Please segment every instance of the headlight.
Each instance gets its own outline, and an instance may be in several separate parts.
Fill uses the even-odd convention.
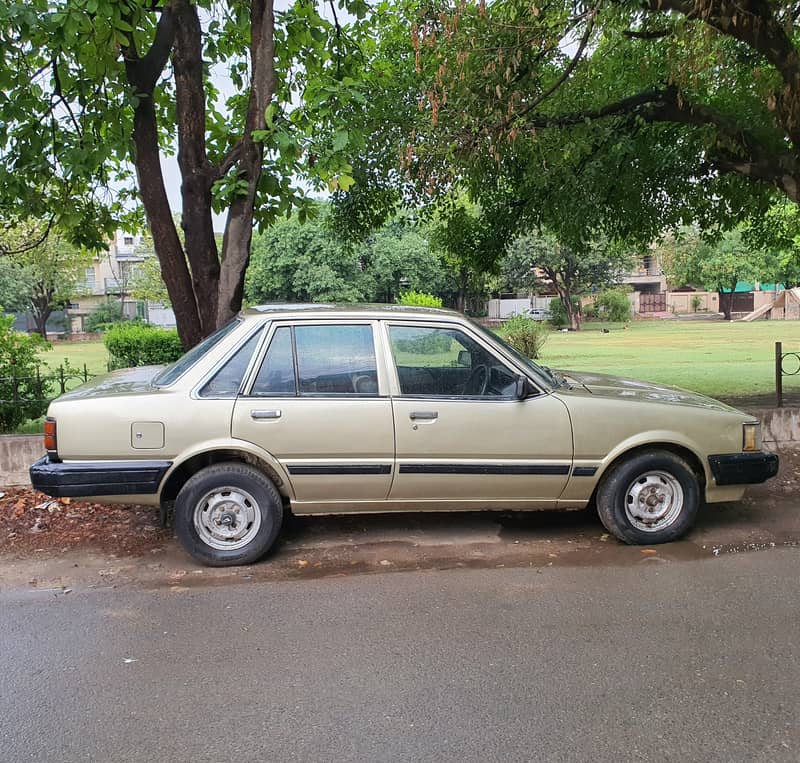
[[[743,451],[760,451],[762,446],[761,435],[761,424],[758,422],[743,423]]]

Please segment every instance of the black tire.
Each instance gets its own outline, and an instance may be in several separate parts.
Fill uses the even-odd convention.
[[[597,509],[602,523],[609,532],[625,543],[636,545],[648,545],[670,542],[682,536],[694,523],[701,499],[701,486],[697,475],[684,460],[670,451],[654,450],[639,453],[612,467],[602,478],[596,494]]]
[[[281,527],[283,516],[283,505],[281,497],[274,485],[264,474],[254,467],[236,462],[213,464],[195,473],[185,484],[178,495],[175,504],[175,527],[177,536],[186,551],[203,564],[216,567],[249,564],[264,556],[276,539]],[[238,529],[244,536],[238,540],[213,538],[213,532],[237,532],[236,522],[240,513],[245,517]],[[224,522],[230,522],[230,529],[212,521],[213,516],[221,517]],[[216,514],[208,507],[213,506],[210,496],[222,507]],[[234,548],[214,547],[213,541],[222,546],[229,543]],[[196,511],[201,530],[194,524]]]

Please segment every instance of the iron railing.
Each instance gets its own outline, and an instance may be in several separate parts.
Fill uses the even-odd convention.
[[[0,377],[0,405],[23,405],[37,403],[46,403],[87,381],[96,375],[89,373],[85,363],[82,369],[77,369],[67,365],[61,365],[53,369],[42,366],[37,366],[35,375],[18,375]]]
[[[794,351],[784,352],[782,346],[782,342],[775,342],[775,375],[776,403],[777,407],[783,407],[783,376],[800,376],[800,351]]]

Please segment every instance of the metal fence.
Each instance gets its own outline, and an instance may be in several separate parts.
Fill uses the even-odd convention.
[[[88,372],[85,363],[82,369],[77,369],[68,365],[61,365],[53,369],[42,365],[37,366],[35,376],[6,376],[0,377],[0,405],[24,405],[38,403],[46,403],[85,382],[95,375]]]
[[[782,342],[775,342],[775,375],[776,403],[777,407],[782,407],[784,402],[783,393],[783,376],[800,376],[800,351],[794,351],[784,352],[782,346]]]

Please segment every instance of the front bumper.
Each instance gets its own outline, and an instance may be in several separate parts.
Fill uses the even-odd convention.
[[[780,460],[776,454],[760,451],[743,453],[716,455],[709,456],[709,466],[718,486],[755,484],[762,483],[777,474]]]
[[[143,460],[113,461],[56,462],[45,456],[33,464],[30,468],[31,483],[34,488],[52,497],[80,497],[153,494],[157,493],[162,479],[173,462],[167,461],[147,461]]]

